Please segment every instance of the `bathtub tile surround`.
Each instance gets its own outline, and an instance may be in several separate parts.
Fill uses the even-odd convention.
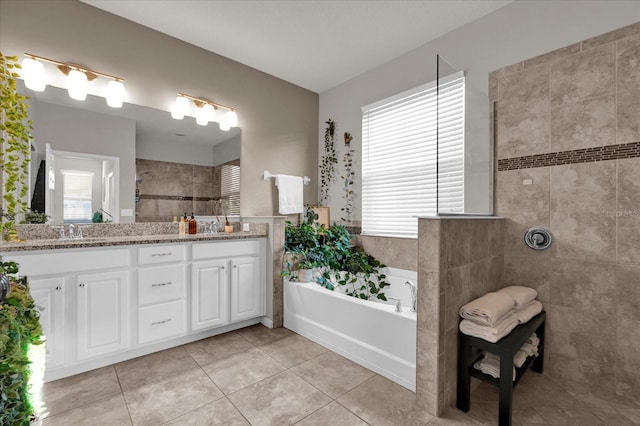
[[[640,264],[640,79],[640,22],[493,72],[489,77],[491,101],[495,102],[496,119],[495,136],[498,168],[496,172],[495,212],[506,219],[505,235],[504,283],[537,287],[548,313],[547,372],[574,381],[599,396],[638,401],[640,354],[637,335],[639,298],[636,290]],[[533,226],[548,227],[555,238],[551,249],[541,253],[527,249],[522,241],[524,230]],[[513,105],[540,106],[541,98],[549,101],[530,117],[525,112],[515,121]],[[513,90],[514,80],[520,86]]]
[[[487,292],[501,288],[504,250],[504,222],[502,218],[423,218],[419,218],[418,259],[418,304],[417,397],[430,413],[439,415],[455,403],[456,383],[458,310],[463,305]]]

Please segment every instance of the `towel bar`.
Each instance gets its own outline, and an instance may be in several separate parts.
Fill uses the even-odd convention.
[[[263,176],[263,180],[267,181],[269,179],[277,177],[277,174],[273,174],[268,171],[269,170],[264,170]],[[303,179],[303,182],[306,186],[310,181],[311,179],[307,176],[305,176],[301,179]]]

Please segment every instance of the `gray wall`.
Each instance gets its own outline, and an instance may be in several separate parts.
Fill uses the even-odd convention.
[[[209,166],[213,166],[213,150],[211,146],[192,144],[187,146],[179,141],[157,140],[142,135],[137,137],[136,144],[136,158],[140,159],[160,161],[169,161],[179,163]]]
[[[126,183],[135,181],[135,121],[119,117],[102,114],[37,101],[35,108],[38,126],[34,127],[35,140],[40,150],[44,152],[44,148],[47,143],[55,150],[115,157],[119,157],[120,178],[119,209],[134,209],[135,186]],[[120,223],[129,223],[134,221],[134,217],[124,217],[120,216]],[[56,212],[56,221],[60,220],[60,215]],[[56,211],[59,206],[59,200],[56,200]],[[96,174],[100,178],[101,170]],[[47,129],[46,133],[39,129]]]
[[[96,70],[120,76],[125,80],[128,102],[162,110],[169,111],[178,91],[198,96],[202,96],[237,109],[242,130],[242,176],[241,203],[243,216],[271,215],[277,212],[276,191],[272,181],[263,181],[261,177],[264,169],[277,173],[315,176],[317,169],[318,96],[314,93],[246,66],[79,2],[50,0],[46,1],[0,1],[0,49],[4,54],[19,55],[27,52],[59,60],[78,63]],[[313,179],[310,185],[305,188],[305,203],[315,203],[317,199],[317,180]],[[131,182],[131,205],[134,198],[134,178]],[[217,34],[213,28],[210,36],[223,37],[227,34]]]
[[[465,70],[467,79],[465,191],[465,207],[468,212],[485,212],[490,209],[489,192],[491,187],[488,161],[489,141],[488,91],[487,80],[489,72],[513,63],[635,22],[640,19],[640,1],[516,1],[496,11],[419,48],[405,54],[320,95],[319,124],[331,117],[336,123],[336,146],[340,160],[344,151],[342,136],[348,130],[354,138],[350,145],[356,150],[354,164],[357,170],[355,188],[359,193],[361,173],[360,168],[361,140],[361,106],[368,104],[436,79],[436,55],[440,54],[458,69]],[[341,195],[342,182],[337,178],[332,188],[330,206],[333,220],[340,219]],[[355,220],[360,219],[361,200],[356,196]],[[324,129],[322,125],[318,133],[319,140],[323,141]],[[319,144],[319,155],[322,155],[323,143]]]

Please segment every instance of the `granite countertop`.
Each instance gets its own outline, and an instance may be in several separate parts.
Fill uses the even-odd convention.
[[[258,238],[267,237],[267,232],[257,231],[244,232],[240,231],[228,234],[222,233],[211,234],[206,233],[191,235],[180,236],[176,234],[121,236],[107,237],[109,236],[91,237],[86,237],[82,239],[74,240],[44,239],[32,239],[21,242],[4,242],[0,243],[0,252],[8,252],[38,250],[46,250],[76,248],[105,247],[113,246],[132,245],[159,244],[177,242],[192,242],[213,241]]]

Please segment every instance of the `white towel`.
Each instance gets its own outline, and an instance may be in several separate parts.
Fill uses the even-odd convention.
[[[528,356],[529,355],[521,350],[519,350],[514,356],[513,363],[514,361],[514,366],[519,368],[522,367]]]
[[[533,345],[529,343],[525,343],[520,349],[519,351],[524,353],[528,356],[537,356],[538,354],[538,349],[537,345]]]
[[[470,320],[482,325],[493,326],[507,314],[513,310],[514,306],[514,301],[510,295],[491,292],[470,302],[461,307],[459,313],[462,318]]]
[[[289,214],[302,213],[304,208],[303,203],[303,178],[298,176],[293,176],[278,174],[275,183],[279,191],[279,214]]]
[[[515,312],[520,324],[526,323],[542,311],[543,306],[541,302],[535,300],[519,309]]]
[[[515,308],[518,309],[529,303],[537,297],[537,291],[531,288],[522,286],[510,286],[501,289],[496,292],[498,293],[505,294],[511,296],[515,302]]]
[[[470,320],[465,319],[460,322],[459,328],[462,333],[495,343],[508,334],[519,324],[517,318],[513,312],[504,317],[492,327],[480,325]]]
[[[500,378],[500,358],[495,355],[490,353],[484,352],[484,357],[478,361],[474,364],[474,368],[480,370],[484,373],[489,375],[495,378]],[[516,374],[514,366],[512,374],[513,380],[515,380]]]

